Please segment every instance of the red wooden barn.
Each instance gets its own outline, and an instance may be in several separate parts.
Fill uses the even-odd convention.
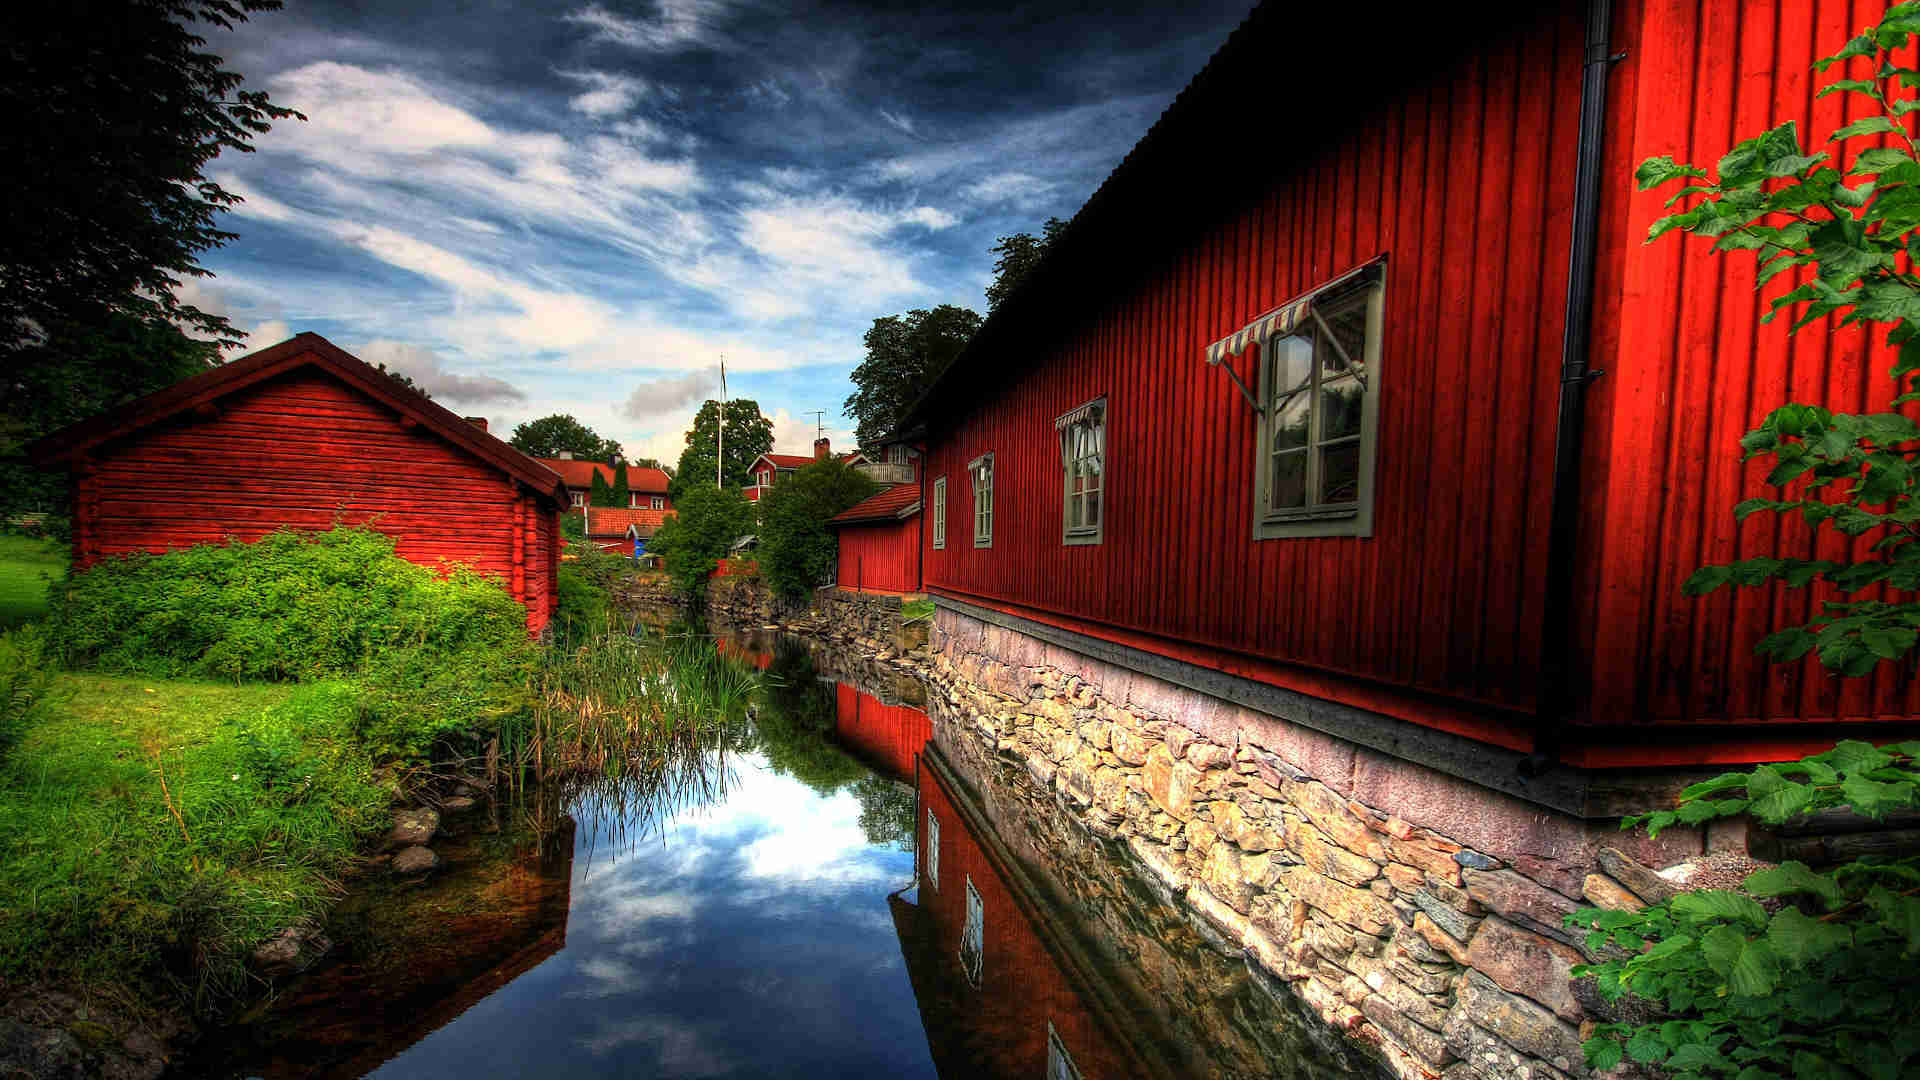
[[[827,524],[836,532],[838,541],[836,582],[839,587],[874,592],[918,592],[921,588],[919,535],[921,495],[918,483],[901,483],[885,489],[832,518]]]
[[[905,429],[927,444],[924,584],[946,609],[1423,761],[1511,790],[1515,757],[1579,767],[1765,760],[1914,728],[1920,693],[1911,665],[1840,680],[1813,662],[1774,666],[1753,654],[1761,635],[1807,616],[1819,590],[1739,591],[1689,599],[1679,585],[1700,564],[1766,553],[1815,554],[1807,528],[1760,514],[1736,526],[1732,505],[1764,490],[1762,463],[1741,464],[1735,440],[1777,404],[1810,399],[1847,412],[1886,407],[1889,362],[1861,329],[1787,335],[1787,319],[1761,327],[1750,258],[1714,256],[1696,239],[1641,243],[1669,192],[1637,193],[1632,172],[1649,155],[1712,164],[1738,138],[1793,119],[1811,143],[1863,114],[1854,95],[1819,96],[1812,60],[1838,48],[1881,10],[1837,0],[1561,2],[1479,11],[1409,9],[1360,53],[1298,45],[1353,39],[1348,13],[1270,2],[1255,12],[1111,175],[917,407]]]
[[[562,477],[567,489],[571,509],[585,509],[590,500],[593,478],[596,472],[610,489],[615,481],[615,466],[604,462],[576,458],[569,452],[563,452],[560,457],[535,459]],[[629,498],[627,509],[672,510],[671,498],[668,494],[670,479],[662,469],[628,465]]]
[[[74,564],[83,569],[114,555],[167,550],[235,538],[248,542],[280,528],[325,529],[337,523],[364,524],[395,537],[398,555],[420,564],[456,561],[498,578],[527,609],[529,630],[540,632],[553,611],[560,539],[558,515],[567,498],[560,476],[486,432],[484,422],[463,419],[313,333],[304,333],[46,437],[28,449],[36,465],[70,470]]]
[[[583,506],[580,511],[584,515],[583,528],[588,540],[607,552],[636,558],[644,552],[645,544],[673,512],[659,509],[630,509]]]

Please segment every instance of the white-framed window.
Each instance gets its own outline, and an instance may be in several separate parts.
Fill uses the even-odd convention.
[[[930,808],[927,813],[926,843],[925,862],[927,879],[930,886],[937,891],[939,886],[939,867],[940,831],[939,820]]]
[[[1263,409],[1256,455],[1255,539],[1321,536],[1371,536],[1383,290],[1378,273],[1360,273],[1314,297],[1290,334],[1274,336],[1262,349],[1259,369]]]
[[[932,508],[932,547],[937,550],[944,550],[946,546],[947,530],[946,498],[947,490],[947,477],[941,476],[933,481]]]
[[[570,493],[571,505],[576,508],[584,507],[586,503],[586,495],[582,492],[574,491]]]
[[[908,460],[908,447],[902,443],[895,443],[887,446],[885,453],[885,462],[904,465]]]
[[[773,474],[771,470],[762,470],[757,473],[757,482],[759,486],[771,486]]]
[[[650,508],[654,510],[663,510],[665,507],[665,498],[662,496],[651,496]]]
[[[965,919],[959,953],[963,968],[970,983],[977,988],[981,985],[984,963],[984,914],[980,897],[969,874],[965,883]]]
[[[1048,1025],[1048,1058],[1046,1070],[1047,1080],[1083,1080],[1081,1072],[1077,1067],[1054,1026],[1049,1018]]]
[[[1104,519],[1106,398],[1101,397],[1080,406],[1056,419],[1055,426],[1061,440],[1063,480],[1063,543],[1069,545],[1099,544],[1102,540]]]
[[[992,547],[994,512],[994,455],[988,452],[969,463],[973,494],[974,542],[976,548]]]

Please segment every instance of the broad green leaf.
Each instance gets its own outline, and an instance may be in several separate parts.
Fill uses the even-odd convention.
[[[1624,1049],[1621,1043],[1614,1039],[1604,1036],[1595,1036],[1582,1044],[1582,1049],[1590,1068],[1602,1071],[1609,1070],[1620,1064],[1624,1055]]]
[[[1896,934],[1905,938],[1907,953],[1920,952],[1920,899],[1894,893],[1883,886],[1876,886],[1866,895],[1866,901],[1881,917]]]
[[[1869,772],[1886,766],[1894,760],[1890,755],[1868,743],[1860,740],[1841,740],[1832,750],[1820,755],[1829,765],[1844,773],[1851,774]]]
[[[1767,938],[1777,956],[1798,968],[1819,959],[1836,950],[1852,944],[1853,938],[1851,930],[1843,924],[1823,922],[1807,916],[1790,905],[1774,915],[1768,927]]]
[[[1756,896],[1769,897],[1802,894],[1819,896],[1829,911],[1845,903],[1845,896],[1838,883],[1831,877],[1813,872],[1806,864],[1796,861],[1788,861],[1778,866],[1759,870],[1748,876],[1744,884],[1745,889]]]
[[[1908,807],[1914,804],[1915,788],[1914,784],[1883,783],[1858,775],[1849,774],[1841,786],[1841,796],[1855,813],[1878,820],[1891,810]]]
[[[1810,786],[1786,781],[1779,790],[1753,800],[1748,811],[1765,824],[1778,824],[1805,811],[1814,801],[1817,790]],[[1869,669],[1878,660],[1869,652],[1859,648],[1857,655]],[[1827,661],[1827,650],[1822,649],[1822,661]],[[1846,658],[1842,649],[1834,652],[1843,653],[1842,660]]]
[[[1898,130],[1889,118],[1883,115],[1873,115],[1854,122],[1835,131],[1830,137],[1829,141],[1835,141],[1860,135],[1893,133]]]
[[[1726,919],[1735,921],[1756,929],[1762,928],[1768,923],[1765,911],[1752,898],[1727,890],[1701,890],[1679,894],[1669,903],[1669,907],[1675,914],[1696,920]]]
[[[1636,1061],[1646,1064],[1656,1064],[1666,1059],[1669,1053],[1668,1047],[1651,1028],[1638,1031],[1626,1044],[1625,1052]]]

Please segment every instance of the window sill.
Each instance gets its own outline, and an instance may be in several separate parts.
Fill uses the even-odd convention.
[[[1371,515],[1354,506],[1336,508],[1312,509],[1269,515],[1254,522],[1254,540],[1345,536],[1361,538],[1371,537]]]
[[[992,538],[983,539],[975,538],[973,545],[976,549],[990,549],[992,546]]]
[[[1063,534],[1062,546],[1092,546],[1101,544],[1103,540],[1102,532],[1096,531],[1095,532],[1069,533]]]

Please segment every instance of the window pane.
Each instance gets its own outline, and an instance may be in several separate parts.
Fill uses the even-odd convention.
[[[1357,379],[1343,378],[1332,382],[1323,382],[1321,390],[1321,438],[1327,440],[1359,434],[1364,390]]]
[[[1311,334],[1297,334],[1271,342],[1271,346],[1274,351],[1274,374],[1273,396],[1275,400],[1292,391],[1306,386],[1311,379],[1313,358],[1313,343]]]
[[[1276,509],[1304,506],[1306,501],[1306,472],[1307,456],[1303,450],[1274,455],[1272,460],[1271,493],[1271,506]]]
[[[1321,447],[1322,495],[1320,502],[1332,504],[1358,501],[1357,483],[1359,468],[1360,442],[1356,439],[1342,444]]]
[[[1330,343],[1322,347],[1323,375],[1328,377],[1346,373],[1362,371],[1365,357],[1365,335],[1367,308],[1366,302],[1362,299],[1343,305],[1335,310],[1321,312],[1334,337],[1345,350],[1345,358]]]
[[[1308,441],[1311,395],[1299,392],[1280,406],[1275,413],[1273,450],[1279,451],[1306,446]]]
[[[1086,497],[1086,509],[1085,524],[1090,528],[1097,527],[1100,523],[1101,500],[1097,492]]]
[[[1082,507],[1085,496],[1075,493],[1068,498],[1068,528],[1079,528],[1083,522],[1083,514]]]

